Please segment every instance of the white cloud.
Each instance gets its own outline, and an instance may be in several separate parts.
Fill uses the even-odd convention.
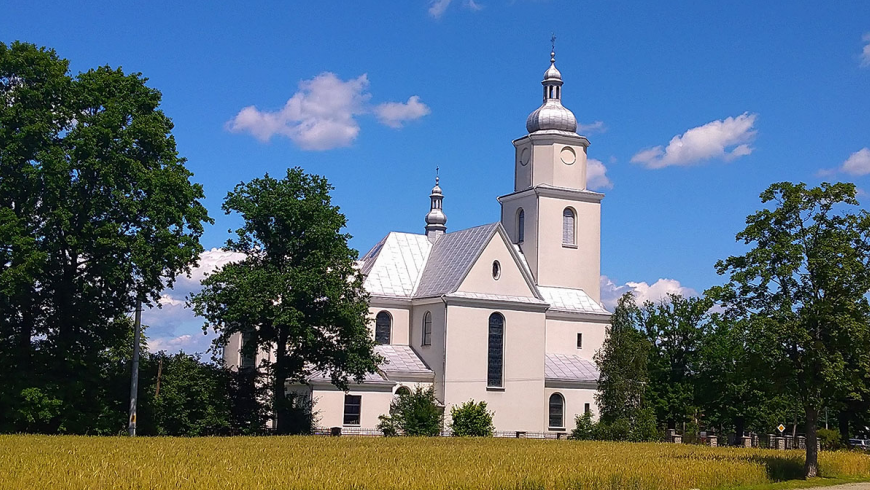
[[[192,269],[190,277],[182,276],[177,279],[173,288],[164,290],[158,302],[159,307],[153,307],[143,311],[142,323],[148,326],[149,350],[153,352],[164,350],[172,352],[183,349],[188,352],[203,352],[207,350],[214,335],[203,335],[202,331],[203,319],[195,316],[193,310],[187,307],[186,297],[201,290],[201,280],[223,265],[242,259],[245,255],[235,252],[229,252],[214,248],[201,254],[198,267]]]
[[[305,150],[325,150],[348,146],[358,137],[360,127],[356,117],[373,111],[368,103],[372,96],[368,91],[369,83],[366,73],[357,78],[344,81],[331,72],[324,72],[312,79],[300,81],[298,91],[290,98],[282,109],[275,111],[262,111],[253,106],[243,108],[226,126],[229,131],[238,133],[246,131],[264,143],[276,135],[286,137]],[[400,106],[411,106],[418,111],[417,118],[429,113],[427,108],[415,95],[405,104],[396,104]],[[412,114],[406,109],[405,118],[397,123],[411,118]],[[426,109],[425,114],[419,114],[420,106]]]
[[[757,115],[744,113],[739,116],[713,121],[704,125],[690,129],[681,135],[674,136],[666,147],[658,146],[640,151],[632,157],[631,162],[641,164],[650,169],[656,169],[670,166],[690,165],[714,158],[719,158],[729,161],[752,153],[752,148],[749,144],[754,138],[756,132],[753,128]]]
[[[432,0],[430,3],[430,7],[428,10],[428,14],[437,19],[441,17],[449,6],[452,0]]]
[[[613,187],[613,182],[606,176],[606,167],[600,160],[594,159],[587,159],[587,188],[596,189],[609,189]]]
[[[428,106],[420,101],[419,97],[415,95],[409,98],[406,103],[396,102],[383,103],[375,107],[374,111],[381,123],[393,128],[401,128],[405,122],[418,119],[432,112]]]
[[[465,7],[470,10],[475,11],[479,11],[483,9],[483,6],[475,2],[475,0],[466,0],[464,4]]]
[[[452,2],[452,0],[431,0],[429,4],[430,5],[428,11],[429,15],[436,19],[440,19],[444,14]],[[483,6],[474,0],[464,0],[461,5],[466,9],[476,12],[482,10]]]
[[[161,351],[165,351],[169,353],[177,352],[182,350],[188,353],[204,353],[210,347],[213,336],[202,335],[201,333],[197,335],[186,334],[175,337],[165,337],[149,339],[148,344],[149,351],[155,353]]]
[[[592,123],[586,124],[578,123],[577,130],[578,133],[584,133],[589,134],[599,132],[605,132],[607,128],[604,125],[603,121],[596,121]]]
[[[684,297],[697,296],[698,294],[694,289],[683,286],[675,279],[660,278],[651,285],[645,282],[627,282],[622,285],[618,285],[605,275],[602,275],[600,279],[601,293],[601,300],[604,305],[609,311],[613,311],[617,303],[619,298],[628,292],[633,292],[635,300],[638,305],[642,305],[646,301],[657,302],[667,297],[668,293],[678,294]]]
[[[861,56],[860,67],[870,67],[870,32],[863,34],[862,40],[867,43],[863,48]]]
[[[823,169],[817,172],[818,176],[823,177],[832,176],[838,173],[844,173],[856,176],[861,176],[870,174],[870,148],[865,147],[853,153],[839,166],[835,168]]]

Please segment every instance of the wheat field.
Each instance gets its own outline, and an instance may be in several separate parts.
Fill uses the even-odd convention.
[[[387,489],[647,489],[676,490],[724,488],[755,485],[801,477],[803,452],[676,445],[503,439],[314,437],[154,438],[8,435],[0,437],[0,488],[27,489]],[[821,453],[820,472],[826,477],[870,479],[870,456],[851,452]]]

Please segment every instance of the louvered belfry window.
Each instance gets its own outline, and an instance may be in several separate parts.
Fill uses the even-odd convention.
[[[568,245],[575,245],[575,212],[570,208],[565,208],[563,212],[563,244]]]
[[[489,319],[488,358],[488,362],[487,385],[491,387],[503,387],[503,361],[504,339],[504,317],[498,313],[493,313]]]
[[[385,311],[381,311],[376,317],[375,340],[376,344],[383,345],[390,344],[391,330],[391,317],[389,313]]]
[[[524,242],[524,210],[520,209],[518,213],[517,234],[517,243],[521,243]]]
[[[424,315],[423,324],[422,341],[422,345],[426,346],[431,345],[432,323],[432,317],[431,312],[427,311]]]

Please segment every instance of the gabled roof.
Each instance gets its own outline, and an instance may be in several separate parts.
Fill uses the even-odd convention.
[[[582,290],[547,286],[537,286],[544,300],[550,304],[550,310],[596,314],[609,315],[610,313],[597,303]]]
[[[433,247],[414,296],[419,297],[435,297],[455,291],[459,286],[465,276],[498,228],[499,223],[493,223],[446,234],[440,237]]]
[[[431,250],[433,246],[425,235],[395,232],[391,232],[361,258],[362,266],[361,271],[366,277],[364,284],[365,289],[372,295],[410,298],[419,279]]]
[[[599,372],[595,363],[575,355],[557,354],[549,353],[546,356],[545,371],[545,382],[570,383],[597,383],[599,376]]]

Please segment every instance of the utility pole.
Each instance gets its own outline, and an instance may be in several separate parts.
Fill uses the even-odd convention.
[[[134,328],[134,337],[131,380],[130,401],[129,421],[128,430],[130,436],[136,436],[137,414],[137,407],[138,389],[140,346],[141,326],[142,302],[141,296],[138,296],[135,313]]]

